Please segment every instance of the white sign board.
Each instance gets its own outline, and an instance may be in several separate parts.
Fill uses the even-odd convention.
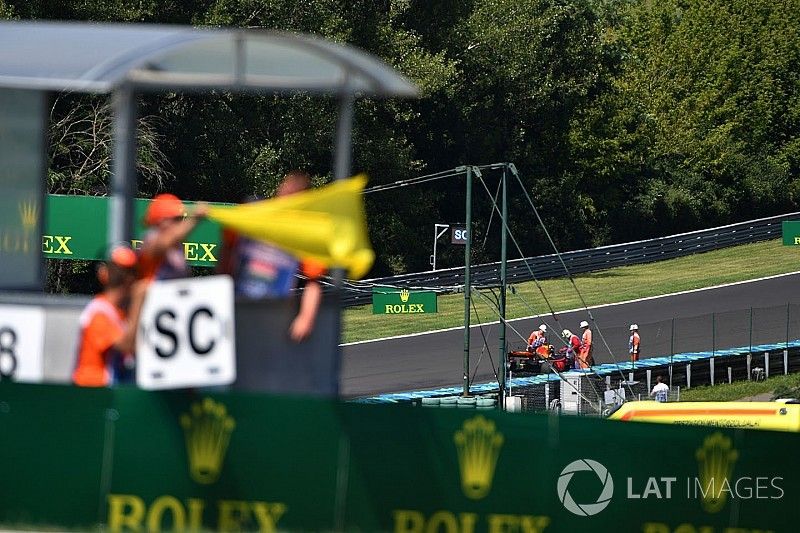
[[[33,306],[2,304],[0,308],[0,380],[9,380],[21,382],[43,382],[43,347],[45,335],[45,313],[43,309]]]
[[[151,390],[226,385],[234,382],[236,377],[234,325],[233,282],[229,276],[211,276],[207,277],[154,282],[150,287],[142,309],[137,337],[136,355],[137,383],[139,387]]]

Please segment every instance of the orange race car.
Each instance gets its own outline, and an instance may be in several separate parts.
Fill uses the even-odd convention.
[[[552,345],[548,344],[544,344],[533,350],[526,350],[512,351],[508,352],[508,359],[511,372],[547,373],[554,370],[560,372],[567,370],[571,367],[571,362],[565,353],[557,353]]]

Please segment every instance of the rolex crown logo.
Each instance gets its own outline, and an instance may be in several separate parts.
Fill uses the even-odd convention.
[[[715,513],[721,510],[725,505],[728,495],[731,491],[730,480],[735,463],[738,458],[738,453],[732,446],[731,440],[718,431],[704,440],[703,446],[696,451],[696,456],[699,468],[699,480],[702,491],[702,506],[708,513]]]
[[[408,289],[402,289],[400,292],[400,296],[401,302],[406,303],[409,299],[410,294]]]
[[[462,490],[469,499],[479,499],[485,497],[491,489],[496,463],[505,437],[496,430],[494,422],[479,415],[469,420],[465,420],[461,430],[456,431],[454,438],[458,454]]]
[[[190,473],[193,480],[201,484],[210,484],[216,481],[220,475],[231,434],[235,426],[235,422],[228,414],[225,406],[207,397],[201,402],[193,404],[189,413],[183,414],[179,420],[184,430]]]
[[[18,204],[21,222],[25,230],[31,230],[36,226],[38,210],[35,202],[31,200],[32,201],[23,201]]]

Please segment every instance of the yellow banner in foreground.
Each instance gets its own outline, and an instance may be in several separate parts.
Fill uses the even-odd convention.
[[[346,268],[351,279],[359,279],[368,272],[374,262],[374,254],[369,241],[362,192],[367,180],[364,174],[347,179],[336,181],[323,187],[282,197],[230,207],[211,207],[208,217],[248,237],[273,244],[301,258],[315,259],[330,267]]]

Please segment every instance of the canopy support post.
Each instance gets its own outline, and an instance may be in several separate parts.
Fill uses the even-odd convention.
[[[114,131],[113,156],[113,169],[111,181],[111,196],[108,214],[108,233],[107,244],[127,242],[133,237],[133,198],[136,188],[136,117],[137,113],[135,93],[131,86],[125,85],[117,89],[112,96]]]
[[[354,104],[354,98],[351,92],[341,96],[339,102],[339,112],[335,135],[334,150],[334,179],[338,180],[350,177],[351,171],[352,140],[351,137],[353,126]]]

